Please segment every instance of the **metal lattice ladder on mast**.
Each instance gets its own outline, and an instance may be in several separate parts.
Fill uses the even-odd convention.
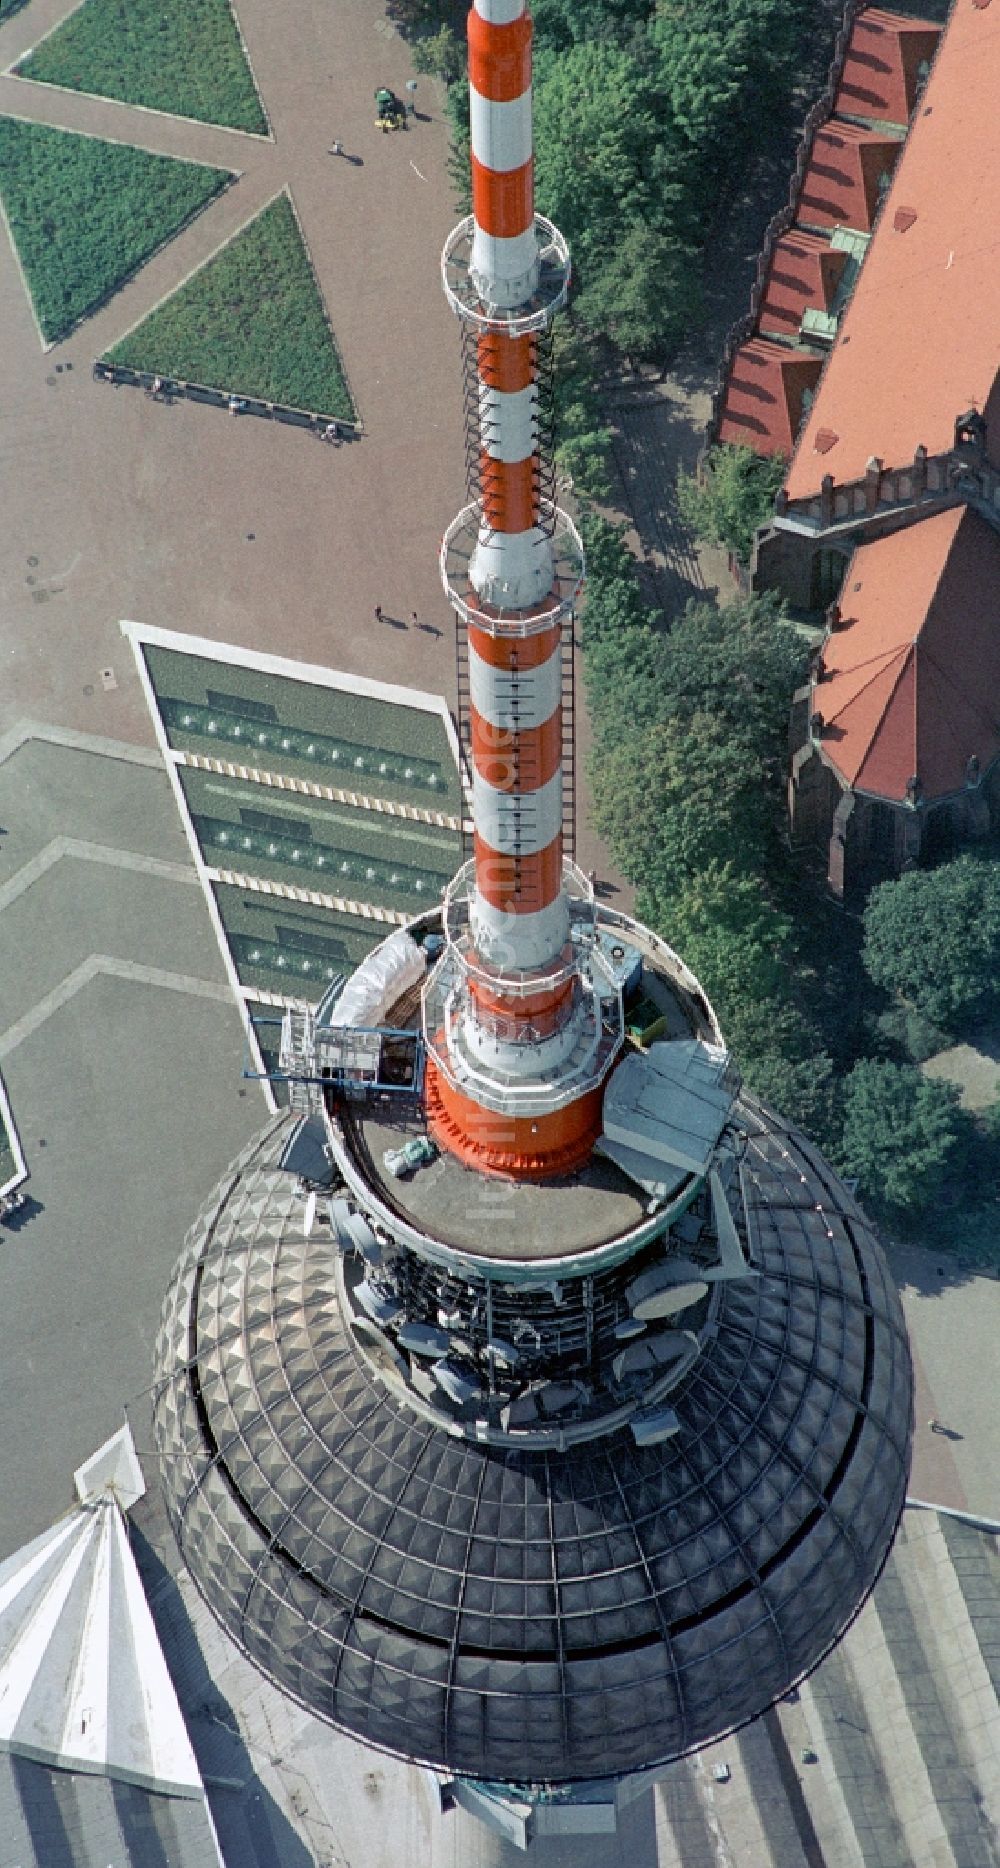
[[[575,612],[571,611],[563,623],[561,664],[562,734],[562,828],[564,857],[575,858],[576,842],[575,669]]]

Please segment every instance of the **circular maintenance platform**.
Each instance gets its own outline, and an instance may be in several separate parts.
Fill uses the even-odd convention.
[[[167,1504],[187,1565],[218,1620],[261,1670],[320,1717],[372,1744],[453,1772],[517,1784],[623,1775],[675,1757],[760,1712],[814,1666],[854,1614],[879,1574],[904,1501],[911,1420],[911,1367],[901,1310],[872,1230],[851,1196],[802,1138],[745,1097],[733,1113],[746,1134],[751,1257],[759,1275],[721,1285],[715,1332],[671,1399],[681,1431],[662,1445],[638,1447],[627,1430],[556,1455],[484,1447],[428,1424],[380,1384],[349,1341],[334,1295],[333,1242],[322,1224],[306,1239],[293,1177],[273,1170],[289,1118],[274,1123],[225,1175],[193,1229],[168,1294],[159,1344],[154,1416]]]

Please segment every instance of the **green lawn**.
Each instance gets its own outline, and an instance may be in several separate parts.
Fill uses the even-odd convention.
[[[268,126],[227,0],[110,0],[84,0],[84,4],[17,66],[19,76],[257,134],[266,134]]]
[[[330,325],[289,198],[282,194],[135,330],[106,353],[106,360],[232,393],[284,404],[345,420],[357,419]]]
[[[173,159],[36,124],[0,117],[0,194],[43,335],[50,344],[65,336],[75,324],[98,308],[161,246],[233,179],[231,172]]]

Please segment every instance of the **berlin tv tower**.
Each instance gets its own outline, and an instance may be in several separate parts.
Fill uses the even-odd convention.
[[[548,334],[570,284],[567,246],[532,203],[531,24],[520,0],[477,0],[469,16],[473,210],[446,242],[444,288],[463,329],[472,497],[442,541],[442,576],[466,651],[474,851],[437,905],[391,935],[311,1012],[285,1012],[280,1065],[294,1102],[228,1170],[193,1227],[167,1296],[158,1351],[153,1415],[166,1503],[183,1557],[216,1618],[255,1665],[321,1720],[428,1770],[442,1798],[519,1837],[613,1829],[618,1809],[666,1763],[753,1718],[803,1677],[836,1641],[877,1578],[904,1506],[913,1388],[903,1315],[871,1224],[810,1142],[745,1090],[699,982],[661,937],[602,902],[564,850],[567,650],[584,566],[576,527],[556,504],[544,385]]]

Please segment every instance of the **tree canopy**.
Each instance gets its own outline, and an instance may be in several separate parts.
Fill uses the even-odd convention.
[[[745,564],[749,562],[756,530],[770,519],[785,473],[786,463],[784,455],[761,456],[749,447],[720,444],[710,449],[703,464],[703,478],[679,474],[677,486],[680,512],[697,537],[708,543],[724,546]]]
[[[1000,991],[995,964],[1000,934],[1000,865],[968,854],[932,870],[912,872],[873,890],[865,911],[863,962],[871,980],[952,1035],[995,1008]]]
[[[802,679],[808,660],[807,646],[784,617],[779,601],[771,595],[736,600],[721,607],[708,602],[690,602],[666,630],[658,614],[645,606],[638,586],[635,561],[624,542],[623,530],[588,512],[582,519],[587,562],[587,585],[582,627],[593,728],[602,755],[621,740],[662,721],[689,722],[694,714],[711,715],[725,722],[740,742],[752,741],[752,758],[762,762],[762,776],[773,790],[784,768],[789,696]]]
[[[956,1087],[940,1080],[926,1078],[916,1067],[863,1058],[847,1075],[844,1085],[844,1121],[841,1160],[844,1171],[857,1177],[865,1196],[891,1213],[913,1215],[929,1201],[954,1158],[965,1130]]]
[[[606,837],[626,874],[654,897],[666,900],[680,885],[710,865],[721,866],[739,849],[741,865],[762,863],[773,825],[772,801],[762,782],[761,764],[751,735],[735,733],[719,714],[696,712],[687,720],[668,718],[623,740],[602,762],[600,790],[595,797],[594,817],[598,830]]]
[[[605,423],[594,388],[588,355],[573,322],[565,318],[557,322],[554,332],[555,453],[558,465],[562,472],[571,476],[577,496],[587,499],[604,499],[610,491],[610,464],[611,430]]]
[[[634,562],[619,531],[590,514],[583,523],[588,559],[587,603],[583,619],[586,678],[594,738],[591,760],[594,817],[623,873],[637,885],[639,913],[692,965],[713,1004],[750,1088],[825,1141],[832,1131],[835,1101],[832,1063],[806,1003],[806,971],[800,963],[794,926],[775,895],[785,858],[777,835],[789,696],[802,675],[807,650],[773,598],[751,598],[723,606],[692,602],[668,629],[641,601]]]
[[[807,666],[809,649],[785,618],[780,601],[770,594],[734,600],[721,606],[706,602],[691,602],[674,621],[663,642],[663,682],[670,716],[683,719],[697,712],[710,713],[727,723],[733,733],[749,738],[763,764],[763,779],[773,782],[784,769],[789,701]]]

